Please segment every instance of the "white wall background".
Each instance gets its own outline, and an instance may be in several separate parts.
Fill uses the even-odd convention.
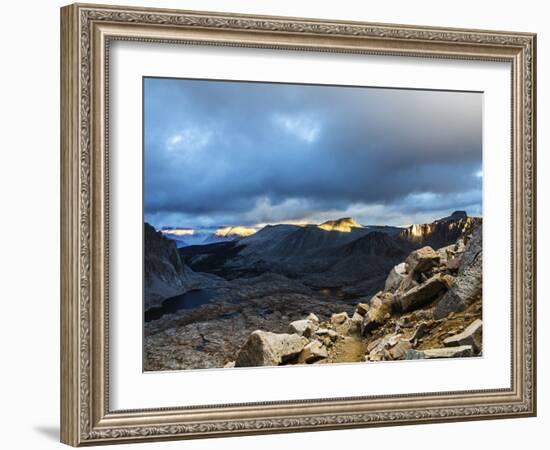
[[[58,449],[59,386],[59,24],[59,7],[65,3],[56,0],[26,1],[3,4],[1,33],[2,67],[0,74],[0,274],[3,310],[0,316],[0,404],[2,449]],[[319,450],[333,448],[341,445],[373,448],[446,449],[485,448],[544,448],[549,425],[548,354],[545,344],[549,342],[549,328],[545,322],[550,309],[545,302],[548,291],[544,281],[549,266],[544,252],[548,247],[549,210],[543,204],[543,199],[550,188],[550,182],[544,173],[549,169],[548,138],[545,127],[550,119],[550,94],[545,80],[550,79],[550,32],[547,27],[550,17],[544,2],[525,0],[521,2],[465,0],[457,2],[390,0],[383,2],[279,0],[179,0],[147,1],[133,0],[128,5],[196,9],[381,22],[529,31],[538,32],[538,132],[539,214],[538,218],[539,322],[539,416],[535,418],[296,434],[166,443],[143,444],[138,448],[241,449],[315,448]]]

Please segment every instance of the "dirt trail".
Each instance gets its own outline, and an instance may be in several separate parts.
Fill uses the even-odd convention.
[[[333,363],[356,362],[362,361],[366,351],[366,341],[357,335],[351,335],[338,340],[334,345],[330,351],[326,362]]]

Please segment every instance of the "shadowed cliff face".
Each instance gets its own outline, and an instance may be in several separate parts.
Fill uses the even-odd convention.
[[[145,287],[150,286],[156,277],[166,280],[168,282],[172,281],[177,282],[182,275],[184,274],[185,270],[178,253],[176,243],[172,240],[165,238],[161,232],[157,232],[151,225],[144,223],[144,263]]]
[[[146,308],[160,302],[165,298],[172,296],[177,295],[183,291],[187,271],[178,254],[175,241],[165,238],[161,233],[156,231],[153,227],[146,223],[144,225],[144,300]]]
[[[176,242],[163,236],[161,232],[157,232],[151,225],[144,223],[144,304],[146,309],[161,303],[164,299],[182,294],[187,291],[220,283],[216,276],[206,274],[195,273],[183,263],[177,250]]]

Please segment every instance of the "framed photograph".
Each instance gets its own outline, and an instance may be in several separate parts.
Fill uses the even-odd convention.
[[[532,416],[536,414],[535,283],[535,142],[536,35],[529,33],[459,29],[74,4],[61,9],[61,223],[62,227],[61,332],[61,441],[69,445],[83,445]]]

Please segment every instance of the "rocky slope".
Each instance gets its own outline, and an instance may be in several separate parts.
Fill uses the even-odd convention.
[[[384,289],[365,302],[357,304],[351,316],[347,311],[332,314],[329,320],[322,320],[313,313],[290,323],[284,333],[261,330],[254,330],[237,353],[235,360],[226,363],[226,367],[247,367],[252,366],[411,359],[422,359],[479,356],[482,352],[482,260],[482,246],[481,227],[477,227],[470,233],[458,239],[456,243],[436,250],[426,246],[411,252],[405,260],[390,271]]]

